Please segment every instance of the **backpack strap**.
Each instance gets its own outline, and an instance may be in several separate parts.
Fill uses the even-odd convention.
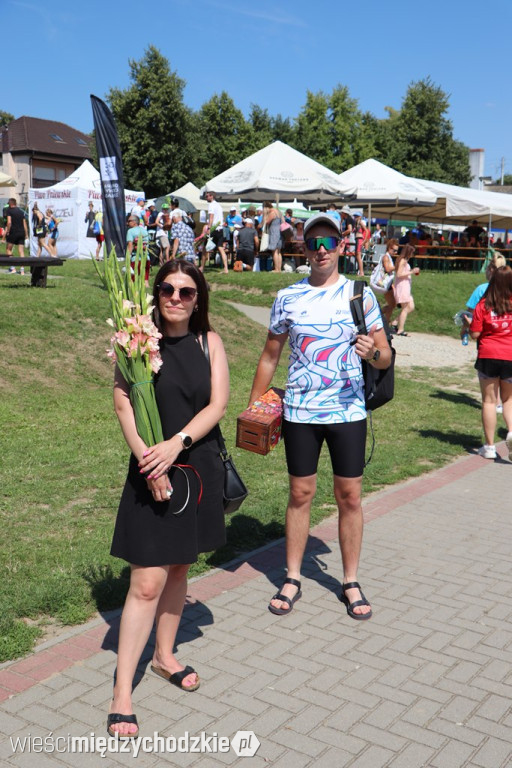
[[[357,330],[358,334],[366,335],[367,331],[364,314],[363,293],[367,283],[363,280],[357,280],[353,282],[353,294],[350,300],[350,307],[353,320]]]

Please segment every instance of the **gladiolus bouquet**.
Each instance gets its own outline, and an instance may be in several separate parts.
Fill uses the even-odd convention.
[[[109,357],[116,363],[124,379],[130,387],[130,398],[133,408],[138,433],[147,446],[163,441],[162,427],[155,396],[153,377],[159,370],[162,364],[159,347],[159,340],[162,336],[154,324],[151,317],[154,308],[151,295],[147,293],[144,281],[145,263],[146,258],[140,242],[135,259],[135,263],[130,263],[130,254],[126,256],[125,267],[122,271],[113,247],[107,256],[106,249],[102,270],[94,258],[92,261],[108,293],[113,317],[106,321],[115,330],[108,353]]]

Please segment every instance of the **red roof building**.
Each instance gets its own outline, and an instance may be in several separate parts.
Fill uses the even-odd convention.
[[[45,187],[55,184],[68,176],[87,159],[91,159],[91,137],[61,122],[23,116],[0,128],[1,170],[17,181],[17,188],[9,187],[9,197],[14,197],[22,204],[26,204],[30,187]]]

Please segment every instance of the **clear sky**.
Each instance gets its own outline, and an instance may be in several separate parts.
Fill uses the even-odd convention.
[[[307,89],[331,91],[337,84],[346,85],[362,109],[384,118],[386,105],[399,109],[409,83],[428,76],[449,95],[454,136],[472,148],[485,148],[485,174],[498,177],[503,156],[506,173],[512,173],[512,117],[510,40],[512,0],[436,0],[418,5],[407,0],[368,0],[364,4],[339,0],[252,0],[168,0],[148,2],[129,0],[88,0],[80,4],[62,0],[48,0],[40,5],[32,0],[1,0],[5,83],[0,108],[13,114],[60,120],[88,133],[93,128],[89,93],[104,98],[111,86],[126,88],[129,84],[129,59],[141,60],[148,45],[153,44],[168,58],[172,69],[185,81],[184,102],[195,110],[213,95],[225,89],[246,115],[252,102],[276,114],[295,117],[304,103]]]

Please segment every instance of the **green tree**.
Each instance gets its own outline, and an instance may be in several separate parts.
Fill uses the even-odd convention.
[[[168,60],[153,46],[149,46],[140,61],[129,60],[131,85],[126,89],[111,88],[107,97],[116,121],[123,160],[125,184],[128,188],[143,189],[150,198],[168,192],[188,181],[191,176],[194,154],[192,150],[193,138],[192,134],[193,122],[191,111],[183,104],[183,91],[185,83],[176,73],[171,71]]]
[[[0,110],[0,128],[8,124],[14,120],[14,116],[10,113],[2,110]]]
[[[370,135],[374,150],[372,157],[389,166],[393,167],[393,163],[395,159],[395,143],[394,136],[395,122],[399,112],[390,107],[384,108],[388,113],[388,118],[381,119],[375,117],[372,113],[368,112],[363,113],[362,118],[362,124],[367,133]]]
[[[90,161],[95,168],[99,171],[99,165],[97,149],[96,144],[96,134],[94,128],[89,135],[92,140],[89,146],[90,146],[91,157]]]
[[[272,120],[267,110],[255,104],[251,104],[250,112],[248,122],[248,136],[247,155],[251,154],[265,147],[273,141]]]
[[[398,170],[410,176],[434,180],[464,186],[470,183],[469,150],[465,145],[454,139],[452,123],[446,116],[449,105],[448,95],[428,78],[410,84],[402,104],[402,108],[394,121],[393,130],[393,141],[390,146],[391,155],[390,164]]]
[[[295,148],[296,148],[296,132],[291,120],[287,117],[283,118],[281,114],[279,114],[271,118],[271,125],[272,139],[281,141]]]
[[[329,166],[333,171],[339,173],[375,155],[375,146],[370,125],[364,121],[363,115],[359,109],[357,100],[350,97],[348,87],[339,85],[333,91],[328,101],[331,135],[331,148],[332,160]]]
[[[200,160],[199,167],[194,180],[196,184],[200,185],[231,167],[252,152],[247,150],[251,140],[251,130],[244,117],[242,112],[237,108],[229,95],[224,90],[220,95],[216,94],[203,104],[197,116],[197,150]]]
[[[503,185],[507,186],[511,186],[512,184],[512,174],[504,174],[503,179]],[[501,176],[500,176],[492,183],[495,185],[501,185]]]
[[[329,168],[333,165],[332,135],[329,117],[329,99],[325,93],[321,91],[314,93],[308,90],[306,103],[296,119],[295,125],[296,129],[295,146],[299,151]]]

